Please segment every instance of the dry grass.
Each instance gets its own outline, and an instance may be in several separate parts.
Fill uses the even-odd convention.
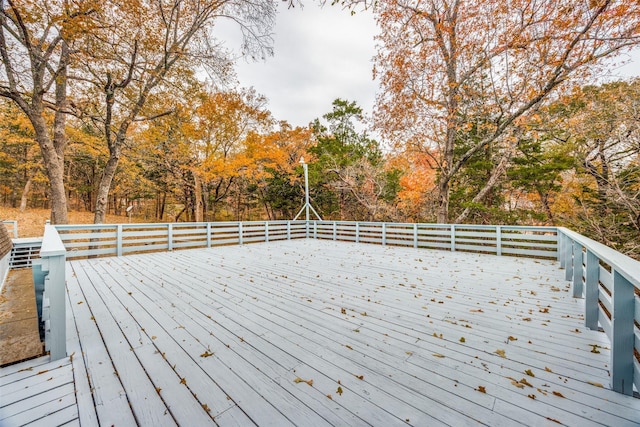
[[[50,210],[44,209],[29,209],[24,212],[20,212],[18,208],[12,208],[0,207],[0,220],[14,220],[18,221],[18,227],[19,237],[38,237],[43,235],[45,221],[50,218]],[[68,214],[70,224],[89,224],[93,223],[94,213],[84,211],[82,212],[70,211]],[[107,215],[106,223],[123,223],[128,222],[128,218],[123,216]]]

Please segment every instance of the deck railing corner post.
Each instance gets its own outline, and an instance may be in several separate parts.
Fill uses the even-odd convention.
[[[49,310],[48,329],[45,333],[45,339],[47,347],[50,352],[50,357],[52,361],[58,360],[67,356],[66,351],[66,294],[65,271],[66,251],[58,233],[53,225],[46,225],[44,234],[42,248],[40,253],[42,261],[42,272],[47,274],[44,278],[45,287],[44,292],[49,302]]]
[[[502,227],[498,225],[496,227],[496,255],[501,257],[502,253],[502,234],[501,236]]]

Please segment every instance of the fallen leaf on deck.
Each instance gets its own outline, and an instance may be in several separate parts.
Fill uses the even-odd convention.
[[[180,384],[185,384],[186,386],[186,378],[182,378],[180,382]]]
[[[410,356],[414,353],[410,351],[406,351],[405,353]]]
[[[362,375],[357,376],[355,377],[359,379],[359,380],[363,380],[364,378],[364,376]]]
[[[604,387],[603,384],[595,382],[589,381],[588,380],[588,384],[590,384],[594,386],[602,388]]]
[[[202,404],[202,407],[206,412],[210,412],[211,410],[208,406],[207,404]]]
[[[327,394],[326,397],[331,400],[332,400],[332,395],[331,394]]]
[[[445,358],[445,356],[441,354],[437,353],[433,353],[432,355],[439,358]]]
[[[556,396],[564,398],[564,395],[563,397],[562,393],[556,391],[552,391],[552,394]]]
[[[511,384],[521,389],[525,388],[523,387],[525,386],[517,381],[513,380],[512,379]]]
[[[78,305],[83,304],[83,301],[80,301],[77,303]]]
[[[525,386],[533,387],[525,378],[522,378],[519,382],[522,384],[527,385]]]
[[[500,357],[505,358],[506,358],[505,350],[499,349],[494,352],[500,356]]]
[[[313,384],[313,379],[305,380],[299,377],[297,377],[292,381],[295,383],[305,383],[312,387]]]
[[[531,399],[535,400],[536,398],[535,394],[530,394],[526,397],[532,398]]]
[[[336,393],[337,393],[341,396],[343,392],[343,389],[339,386],[336,391]]]
[[[518,339],[512,336],[509,336],[508,339],[510,341],[515,341]]]
[[[471,312],[475,312],[481,313],[485,312],[481,309],[473,309],[471,310],[469,311]]]
[[[466,342],[465,338],[463,337],[462,336],[459,340],[459,342],[464,343]]]
[[[345,345],[345,347],[351,350],[353,350],[353,348],[349,345]]]
[[[547,372],[551,372],[553,371],[549,368],[545,366],[545,371]]]
[[[524,371],[528,376],[535,377],[535,376],[532,371],[531,369],[528,369]]]
[[[345,308],[341,308],[341,314],[346,314],[346,309]]]
[[[555,419],[548,417],[545,418],[547,419],[558,424],[562,424],[561,422]]]
[[[591,344],[592,348],[591,353],[595,353],[597,354],[601,352],[597,349],[598,347],[598,345],[596,344]]]
[[[475,390],[482,393],[486,393],[486,389],[485,386],[477,386],[479,387]]]
[[[201,357],[205,357],[203,358],[209,357],[213,355],[213,353],[212,353],[208,350],[206,351],[199,356]]]

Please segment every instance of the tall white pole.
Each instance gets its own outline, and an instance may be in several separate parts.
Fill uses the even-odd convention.
[[[305,182],[305,202],[306,216],[306,220],[308,223],[310,218],[309,209],[310,205],[309,198],[308,174],[308,165],[305,163],[303,163],[304,174]]]

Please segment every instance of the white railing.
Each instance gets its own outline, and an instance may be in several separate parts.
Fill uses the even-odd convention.
[[[268,221],[262,222],[169,223],[163,224],[111,224],[89,225],[56,225],[70,258],[109,256],[119,256],[131,253],[140,253],[181,249],[307,238],[423,248],[440,249],[532,257],[557,258],[557,231],[555,227],[421,224],[327,221]]]
[[[11,234],[12,234],[13,238],[17,239],[18,237],[18,222],[15,220],[3,220],[2,222],[5,226],[9,232]]]
[[[573,297],[585,298],[585,325],[591,329],[602,328],[611,341],[611,360],[610,365],[611,389],[629,395],[633,394],[633,388],[640,390],[640,312],[640,263],[606,246],[565,228],[559,228],[559,250],[561,267],[566,269],[566,279],[573,281]]]
[[[309,238],[386,245],[515,256],[557,259],[566,271],[567,280],[573,280],[573,297],[585,297],[585,325],[593,330],[602,327],[611,340],[611,388],[621,393],[632,394],[633,388],[640,389],[640,363],[634,352],[640,353],[640,263],[592,240],[564,228],[493,225],[424,224],[328,221],[269,221],[257,222],[85,225],[60,225],[56,227],[67,250],[67,258],[110,256],[172,250]]]

